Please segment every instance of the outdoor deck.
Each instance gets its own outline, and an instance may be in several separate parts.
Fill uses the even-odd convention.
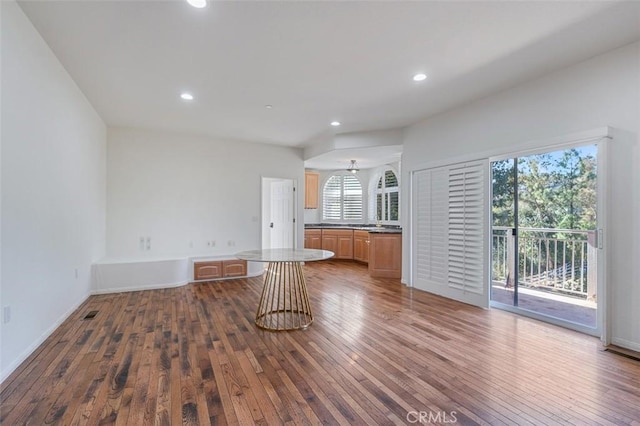
[[[518,293],[518,307],[530,311],[590,327],[596,327],[596,302],[584,300],[584,298],[559,294],[530,288],[520,287]],[[493,301],[513,306],[514,288],[505,288],[504,282],[497,282],[493,281],[492,292],[491,297]]]
[[[492,264],[492,300],[503,304],[514,306],[514,281],[518,280],[518,308],[593,328],[597,325],[596,305],[597,293],[597,244],[595,231],[569,229],[519,228],[517,242],[511,228],[494,226],[493,231]]]

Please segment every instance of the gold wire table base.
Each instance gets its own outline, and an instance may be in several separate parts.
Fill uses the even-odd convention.
[[[303,272],[301,262],[269,262],[264,280],[264,285],[257,312],[255,323],[258,327],[268,330],[277,331],[303,329],[308,327],[313,321],[313,317],[308,296],[306,283]]]

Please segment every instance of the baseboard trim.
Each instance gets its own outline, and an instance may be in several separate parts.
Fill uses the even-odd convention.
[[[65,321],[92,295],[90,291],[83,296],[81,300],[77,302],[69,309],[55,322],[37,339],[4,370],[0,374],[0,385],[4,384],[5,380],[7,379],[29,358],[38,347],[44,343],[46,339],[50,337],[57,328]]]
[[[610,352],[636,361],[640,361],[640,352],[635,351],[624,348],[614,345],[609,345],[604,348],[604,351]]]
[[[631,350],[640,353],[640,343],[633,342],[622,339],[616,338],[612,338],[611,341],[612,344],[621,348]]]
[[[174,283],[167,283],[148,285],[139,286],[123,287],[118,287],[102,289],[96,289],[92,290],[91,295],[113,294],[117,293],[150,290],[163,289],[170,288],[174,288],[183,286],[189,283],[189,281],[181,281]]]

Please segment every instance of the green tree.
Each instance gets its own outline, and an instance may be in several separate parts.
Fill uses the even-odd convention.
[[[492,191],[493,195],[492,212],[493,226],[501,226],[514,227],[514,196],[513,192],[514,172],[514,161],[511,159],[492,162]]]

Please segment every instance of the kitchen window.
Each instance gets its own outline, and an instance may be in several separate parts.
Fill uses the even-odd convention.
[[[376,182],[374,187],[370,187],[370,220],[383,223],[394,224],[399,222],[399,182],[396,174],[391,168],[386,168],[378,174],[373,177],[372,183]]]
[[[341,221],[362,220],[363,214],[363,195],[362,186],[358,178],[352,174],[345,173],[333,174],[325,183],[323,189],[323,220],[330,221]]]

